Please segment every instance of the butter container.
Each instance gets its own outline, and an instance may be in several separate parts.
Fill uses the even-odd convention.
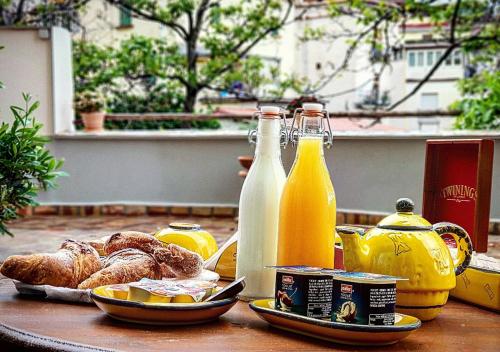
[[[129,286],[129,290],[127,300],[132,301],[148,303],[170,303],[172,299],[171,292],[163,288],[157,286],[147,285],[139,283],[130,283]]]
[[[107,290],[112,293],[113,298],[124,300],[127,300],[128,295],[129,291],[129,286],[126,284],[118,284],[116,285],[112,285],[107,287],[106,290]]]
[[[142,279],[141,281],[129,284],[128,300],[149,303],[191,303],[200,302],[211,295],[216,284],[211,282],[198,280],[158,280]]]
[[[394,325],[395,319],[396,291],[396,281],[402,279],[397,277],[369,273],[355,272],[338,272],[333,275],[332,314],[332,321],[352,324],[371,325]]]
[[[333,281],[332,274],[335,270],[303,266],[278,266],[269,268],[276,268],[275,308],[283,311],[290,312],[309,317],[328,320],[331,318],[332,304],[332,289]]]

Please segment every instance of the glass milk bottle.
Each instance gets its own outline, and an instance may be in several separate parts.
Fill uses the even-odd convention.
[[[334,232],[336,220],[336,200],[333,186],[325,160],[323,148],[326,136],[327,144],[331,144],[331,132],[328,114],[320,104],[303,104],[303,108],[295,111],[292,126],[291,138],[292,142],[299,141],[295,160],[286,182],[281,199],[279,221],[278,254],[277,265],[303,265],[330,268],[334,267]],[[326,121],[329,131],[323,127]],[[296,121],[298,127],[294,127]]]
[[[239,205],[239,212],[236,278],[246,277],[246,287],[239,296],[244,300],[274,296],[275,274],[274,270],[265,269],[265,266],[276,265],[279,204],[283,187],[286,177],[281,160],[281,144],[282,134],[286,135],[280,121],[280,111],[278,107],[268,106],[263,106],[258,113],[259,117],[256,135],[256,147],[254,160],[242,187]]]

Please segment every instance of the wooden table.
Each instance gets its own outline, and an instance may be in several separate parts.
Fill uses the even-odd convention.
[[[111,349],[129,351],[218,351],[281,351],[285,352],[300,351],[344,350],[352,351],[359,350],[377,351],[373,348],[358,348],[339,345],[292,334],[270,327],[248,308],[246,303],[240,302],[231,310],[215,322],[196,326],[174,327],[161,327],[134,325],[120,322],[109,318],[95,306],[63,303],[44,300],[29,299],[18,295],[11,281],[7,279],[0,279],[0,350],[5,351],[6,341],[9,341],[11,350],[19,350],[12,347],[12,343],[38,350],[101,350],[106,351]],[[428,323],[398,344],[380,349],[384,351],[430,351],[434,352],[451,351],[500,351],[500,315],[489,311],[451,300],[440,317]]]

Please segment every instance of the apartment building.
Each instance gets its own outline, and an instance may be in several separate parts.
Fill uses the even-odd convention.
[[[325,100],[330,110],[347,110],[352,111],[365,108],[373,86],[373,67],[370,63],[371,47],[362,44],[349,61],[345,71],[328,80],[329,75],[342,65],[349,46],[344,39],[332,40],[328,37],[315,41],[301,41],[304,31],[307,27],[324,28],[328,33],[339,34],[346,30],[355,31],[357,27],[355,20],[347,15],[333,21],[326,11],[326,5],[321,1],[296,1],[291,17],[295,16],[308,7],[307,14],[300,20],[290,23],[279,35],[271,36],[253,49],[252,54],[260,56],[271,65],[278,65],[283,74],[294,74],[300,77],[306,77],[312,82],[321,82],[320,89],[309,91]],[[384,96],[387,104],[394,103],[410,92],[427,73],[446,48],[446,43],[441,43],[433,38],[433,27],[426,21],[410,23],[406,26],[405,40],[393,54],[390,66],[385,68],[377,83],[380,88],[380,97]],[[83,23],[87,30],[76,35],[106,45],[114,45],[133,34],[169,38],[171,34],[168,29],[157,23],[134,18],[127,11],[110,5],[103,1],[92,0],[83,18]],[[413,96],[395,109],[405,111],[445,109],[459,97],[456,83],[464,74],[465,63],[461,53],[457,50],[434,74],[430,80]],[[392,119],[384,122],[408,129],[433,129],[450,127],[452,119]],[[293,98],[297,93],[287,92],[285,97]],[[216,93],[206,92],[205,97],[213,97]]]

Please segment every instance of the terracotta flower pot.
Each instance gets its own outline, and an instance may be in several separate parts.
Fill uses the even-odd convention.
[[[84,125],[84,129],[85,131],[94,132],[102,131],[104,129],[104,125],[105,113],[103,112],[94,112],[90,113],[81,113],[81,115]]]
[[[254,157],[252,156],[240,156],[239,155],[238,160],[243,168],[244,167],[247,171],[250,168],[253,162]]]

